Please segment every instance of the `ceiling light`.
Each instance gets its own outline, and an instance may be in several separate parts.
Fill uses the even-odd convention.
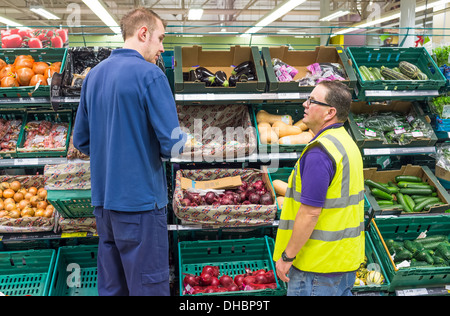
[[[372,21],[361,23],[359,23],[355,24],[355,27],[351,27],[334,33],[334,35],[340,35],[348,33],[365,27],[369,27],[377,24],[400,18],[401,13],[396,13],[392,14],[386,15],[383,17]],[[432,3],[428,3],[427,5],[421,5],[416,7],[415,11],[418,12],[422,11],[426,9],[434,8],[434,7],[448,3],[448,0],[440,0]]]
[[[203,14],[203,9],[197,8],[191,8],[188,12],[188,19],[191,20],[200,20]]]
[[[30,10],[37,14],[38,14],[43,17],[50,20],[56,20],[61,19],[50,12],[41,7],[30,7]]]
[[[0,23],[2,23],[8,26],[12,26],[17,27],[23,26],[23,25],[6,18],[0,16]]]
[[[344,16],[350,13],[350,11],[348,10],[338,10],[318,20],[323,21],[330,21],[337,18]]]
[[[270,24],[274,21],[283,16],[307,0],[288,0],[279,6],[273,11],[267,14],[256,23],[255,26],[247,30],[245,33],[249,34],[258,32],[261,29],[266,26]]]
[[[99,0],[82,0],[103,22],[106,25],[115,33],[117,34],[121,34],[121,30],[118,24],[115,20],[109,13],[104,6]]]

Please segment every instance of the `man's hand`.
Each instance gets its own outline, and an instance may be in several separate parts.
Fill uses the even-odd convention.
[[[281,259],[283,258],[280,258],[276,263],[276,272],[278,276],[281,280],[285,282],[289,282],[290,279],[287,276],[291,266],[292,266],[292,262],[286,262]]]

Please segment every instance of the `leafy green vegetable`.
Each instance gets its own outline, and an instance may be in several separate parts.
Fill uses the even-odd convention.
[[[437,47],[433,49],[432,48],[432,52],[436,57],[437,66],[440,67],[444,65],[444,64],[448,64],[448,60],[450,52],[450,46],[440,46],[442,47]]]

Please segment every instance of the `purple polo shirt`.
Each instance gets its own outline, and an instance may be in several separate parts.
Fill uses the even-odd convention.
[[[336,168],[332,159],[320,145],[314,146],[305,152],[300,161],[300,172],[301,176],[302,190],[300,203],[316,207],[323,207],[325,201],[328,188],[335,174]],[[341,123],[337,123],[320,130],[319,132],[313,139],[314,140],[324,131],[331,128],[338,128],[344,125]]]

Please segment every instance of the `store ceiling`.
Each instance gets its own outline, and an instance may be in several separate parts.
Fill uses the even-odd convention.
[[[118,23],[121,17],[131,9],[140,6],[151,8],[168,22],[167,33],[197,34],[211,34],[211,32],[221,32],[226,35],[228,31],[243,33],[265,15],[283,2],[283,0],[112,0],[102,0],[108,10]],[[80,0],[0,0],[0,15],[26,26],[68,26],[71,34],[81,33],[112,34],[111,30],[106,26],[89,7]],[[304,33],[308,35],[321,32],[320,28],[313,28],[320,26],[320,0],[306,0],[305,2],[265,28],[260,33],[284,34],[288,35]],[[400,0],[357,1],[353,0],[329,0],[331,11],[339,9],[350,9],[353,13],[344,17],[330,21],[331,26],[347,26],[359,21],[367,16],[368,6],[378,5],[383,11],[398,9]],[[35,6],[42,7],[59,17],[59,20],[48,20],[31,11],[30,8]],[[203,8],[204,12],[201,20],[195,21],[188,20],[188,12],[189,8]]]

